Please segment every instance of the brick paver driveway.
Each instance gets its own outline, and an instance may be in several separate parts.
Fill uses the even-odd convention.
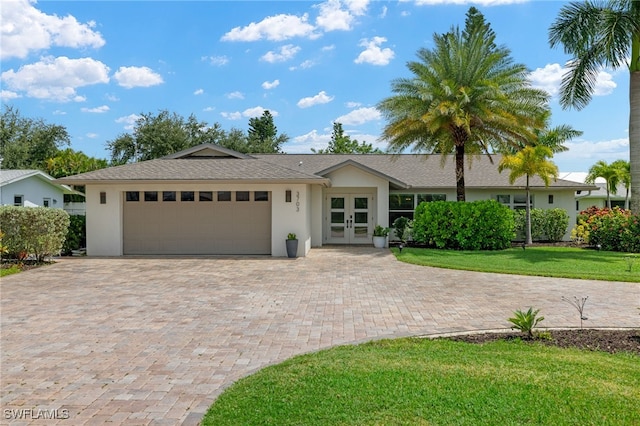
[[[588,326],[623,327],[639,326],[640,285],[634,284],[495,275],[433,269],[399,263],[388,251],[369,248],[325,248],[312,250],[307,258],[294,259],[258,258],[91,258],[65,259],[54,265],[3,278],[1,285],[1,392],[2,422],[24,410],[58,410],[58,416],[70,415],[59,424],[196,424],[224,387],[253,371],[301,353],[346,343],[381,338],[468,330],[504,328],[514,308],[540,307],[548,327],[578,326],[577,312],[561,300],[561,296],[590,296],[586,308]],[[37,420],[32,423],[49,424],[51,420]]]

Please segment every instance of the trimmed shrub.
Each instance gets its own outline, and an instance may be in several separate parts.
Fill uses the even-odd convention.
[[[513,236],[514,223],[513,216],[510,209],[494,200],[487,201],[463,202],[441,201],[422,203],[417,207],[414,216],[413,237],[415,241],[438,248],[465,250],[498,250],[510,247]]]
[[[567,230],[569,221],[569,217],[566,211],[562,209],[550,209],[546,210],[535,208],[531,210],[531,225],[532,239],[535,241],[547,241],[556,242],[562,240]],[[515,226],[515,239],[519,241],[524,241],[526,233],[526,211],[522,209],[513,211]]]
[[[584,211],[580,212],[578,224],[574,230],[577,234],[577,227],[581,225],[586,228],[587,242],[590,246],[598,247],[603,250],[627,252],[640,252],[640,215],[633,214],[629,211],[615,207],[613,209],[592,207]]]
[[[29,207],[3,206],[0,210],[0,223],[4,234],[3,243],[7,249],[8,257],[24,260],[31,255],[35,256],[37,261],[42,262],[48,256],[60,253],[69,227],[69,214],[61,209],[38,207],[33,208]]]
[[[65,255],[72,255],[72,250],[76,250],[86,247],[86,216],[82,215],[69,215],[70,223],[63,247],[62,252]]]

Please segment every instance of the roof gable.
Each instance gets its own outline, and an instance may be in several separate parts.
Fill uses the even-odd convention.
[[[15,170],[5,169],[0,171],[0,186],[5,186],[17,182],[32,178],[40,180],[50,185],[61,189],[64,194],[74,194],[85,195],[63,184],[56,183],[54,178],[46,173],[39,170],[31,169],[21,169]]]
[[[253,158],[248,155],[214,144],[206,143],[183,150],[173,154],[161,158],[164,159],[169,159],[208,158],[235,158],[242,159]]]
[[[360,163],[352,159],[348,159],[342,162],[331,166],[325,169],[319,171],[314,174],[321,176],[326,176],[332,172],[341,169],[345,167],[350,166],[354,167],[365,172],[381,178],[390,182],[394,186],[398,189],[404,189],[409,187],[409,185],[389,175],[377,170]]]

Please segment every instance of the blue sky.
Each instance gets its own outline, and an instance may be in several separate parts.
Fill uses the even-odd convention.
[[[271,110],[278,130],[291,138],[283,148],[288,153],[306,153],[327,146],[334,121],[340,122],[350,137],[385,148],[378,138],[386,123],[374,106],[389,95],[392,79],[411,76],[406,66],[420,48],[433,48],[432,35],[448,31],[454,25],[463,26],[465,14],[471,4],[479,8],[495,30],[499,43],[509,48],[515,61],[526,65],[531,72],[532,83],[552,94],[553,125],[568,124],[585,133],[569,144],[571,151],[554,156],[561,171],[585,171],[598,160],[628,159],[628,69],[603,69],[598,80],[597,95],[586,109],[562,111],[556,98],[567,57],[562,50],[549,48],[547,31],[564,2],[557,1],[495,0],[339,1],[105,1],[52,1],[4,0],[0,6],[2,103],[17,107],[22,115],[65,126],[71,135],[72,147],[94,157],[109,158],[105,143],[130,130],[138,114],[167,110],[187,116],[193,113],[200,121],[220,124],[226,131],[235,128],[246,130],[249,119]]]

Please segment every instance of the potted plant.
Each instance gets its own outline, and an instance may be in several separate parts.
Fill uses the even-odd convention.
[[[386,244],[386,240],[389,233],[389,228],[382,227],[381,225],[376,225],[374,229],[373,236],[373,241],[374,247],[379,248],[384,248]]]
[[[286,244],[287,255],[289,258],[293,258],[297,257],[298,244],[298,240],[296,234],[294,233],[289,233],[285,242]]]

